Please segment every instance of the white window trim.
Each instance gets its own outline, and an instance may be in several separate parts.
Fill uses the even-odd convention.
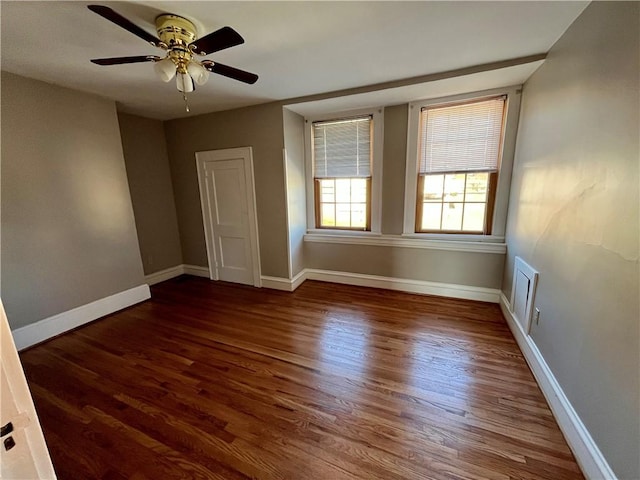
[[[506,220],[518,122],[521,96],[521,85],[488,90],[442,98],[417,101],[409,103],[408,114],[407,147],[405,186],[404,217],[403,236],[416,238],[431,239],[440,239],[445,238],[451,241],[480,241],[494,238],[498,239],[504,237],[506,228]],[[419,146],[420,114],[423,107],[493,96],[507,95],[506,111],[501,161],[499,172],[491,234],[492,235],[462,234],[415,233],[416,202],[419,158]]]
[[[384,124],[383,107],[353,110],[305,118],[305,158],[307,213],[307,224],[308,232],[321,235],[343,234],[347,232],[351,235],[363,235],[380,234],[381,230],[382,173]],[[317,229],[315,223],[315,208],[313,170],[312,159],[312,123],[318,121],[324,121],[366,115],[371,115],[373,123],[373,154],[372,158],[373,166],[371,174],[371,216],[370,231],[353,231],[337,229]]]
[[[349,235],[342,233],[333,233],[329,234],[325,233],[320,234],[316,231],[309,233],[304,236],[304,241],[314,243],[325,243],[355,245],[366,245],[423,249],[434,250],[440,250],[479,253],[506,254],[506,243],[504,243],[504,238],[500,239],[496,238],[491,241],[469,241],[465,238],[459,238],[455,239],[449,238],[444,239],[442,238],[435,239],[415,238],[397,235],[384,235],[378,234],[360,235]]]

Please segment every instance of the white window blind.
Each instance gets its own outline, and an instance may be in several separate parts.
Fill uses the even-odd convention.
[[[490,171],[498,169],[500,150],[505,97],[500,97],[468,104],[421,109],[420,173],[429,173],[465,171]]]
[[[319,178],[350,177],[371,177],[371,128],[372,120],[370,116],[322,122],[314,122],[313,129],[314,177]]]

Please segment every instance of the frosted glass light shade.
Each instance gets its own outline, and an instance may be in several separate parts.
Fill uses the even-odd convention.
[[[154,63],[154,68],[161,80],[165,82],[169,82],[173,77],[176,73],[176,66],[170,58],[166,58],[160,61]]]
[[[209,75],[209,71],[200,64],[192,60],[188,65],[187,70],[195,82],[199,85],[203,85],[207,82]]]
[[[194,85],[193,80],[188,73],[177,74],[176,79],[177,89],[181,92],[185,93],[189,93],[194,91]]]

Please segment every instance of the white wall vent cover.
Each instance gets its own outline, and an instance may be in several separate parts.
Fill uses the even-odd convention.
[[[514,316],[522,328],[525,334],[529,334],[531,326],[531,322],[534,302],[535,291],[539,272],[534,269],[519,257],[515,257],[513,280],[511,298],[511,310]]]

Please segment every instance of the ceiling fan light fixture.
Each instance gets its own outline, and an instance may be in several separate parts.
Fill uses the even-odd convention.
[[[194,83],[192,77],[187,73],[178,73],[176,77],[176,82],[177,88],[180,92],[185,93],[189,93],[194,91]]]
[[[155,62],[154,67],[155,71],[161,80],[165,82],[169,82],[173,78],[176,73],[176,67],[171,58],[167,57],[168,58]]]
[[[209,71],[203,66],[199,63],[195,61],[191,61],[187,66],[187,70],[189,74],[193,79],[197,85],[204,85],[207,81],[209,77]]]
[[[103,5],[88,5],[89,9],[100,16],[166,52],[165,59],[152,55],[119,57],[92,59],[91,62],[98,65],[113,65],[148,62],[153,62],[155,72],[163,82],[169,82],[175,77],[178,91],[182,93],[187,112],[189,110],[186,94],[195,91],[195,85],[205,85],[211,72],[220,75],[249,84],[254,84],[258,79],[258,75],[233,67],[208,60],[196,61],[193,55],[206,55],[245,43],[243,37],[231,27],[225,26],[198,38],[196,27],[190,20],[175,14],[165,13],[156,16],[156,27],[157,37],[144,30],[110,8]]]

